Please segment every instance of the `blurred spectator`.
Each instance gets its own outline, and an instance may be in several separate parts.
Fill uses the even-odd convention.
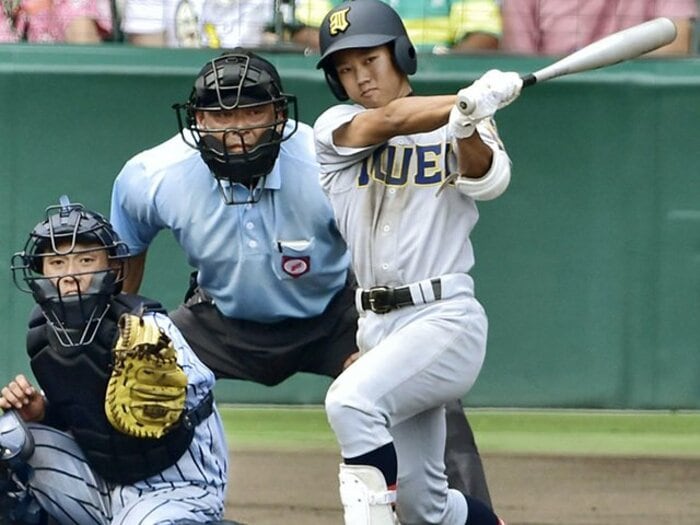
[[[471,51],[498,48],[502,30],[501,19],[498,0],[384,0],[397,11],[403,20],[410,38],[418,51],[442,54],[451,51]],[[309,37],[304,43],[314,50],[318,50],[318,28],[323,17],[333,6],[340,4],[341,0],[296,0],[295,16],[305,30],[301,30],[294,35],[294,42],[303,43],[303,36]]]
[[[609,34],[654,18],[663,16],[673,19],[678,29],[678,36],[674,42],[652,53],[656,55],[681,55],[692,53],[692,36],[694,21],[698,13],[697,0],[502,0],[503,30],[502,50],[513,53],[552,55],[565,55]]]
[[[163,47],[192,47],[233,48],[237,46],[257,47],[265,43],[265,28],[273,18],[275,0],[125,0],[122,13],[121,28],[127,42],[137,45]]]
[[[72,43],[81,44],[98,43],[109,37],[112,31],[112,13],[110,0],[2,0],[2,8],[0,12],[0,42],[19,42],[23,41],[43,43]]]

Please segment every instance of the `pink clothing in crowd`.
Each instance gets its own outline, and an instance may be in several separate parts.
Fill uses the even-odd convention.
[[[654,18],[663,16],[673,19],[692,19],[697,17],[698,8],[695,0],[503,0],[503,36],[502,49],[507,52],[527,54],[558,55],[567,54],[609,34]]]
[[[16,42],[24,40],[31,42],[64,42],[67,28],[77,17],[89,17],[96,22],[99,31],[104,37],[112,32],[112,15],[109,0],[21,0],[16,2],[3,2],[3,9],[0,9],[0,42]],[[16,4],[14,9],[10,6]]]

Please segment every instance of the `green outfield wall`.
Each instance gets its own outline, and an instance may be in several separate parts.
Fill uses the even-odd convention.
[[[510,190],[500,199],[480,205],[481,217],[475,233],[477,294],[490,316],[489,346],[484,370],[465,403],[476,406],[642,408],[700,408],[700,58],[669,60],[647,59],[553,81],[527,90],[517,102],[497,113],[497,122],[514,164]],[[136,49],[116,44],[97,47],[0,45],[0,261],[7,269],[0,274],[0,383],[27,369],[23,339],[31,299],[14,288],[8,263],[46,207],[66,192],[73,200],[107,212],[112,180],[128,157],[167,138],[177,130],[172,104],[186,99],[195,73],[212,52],[200,50]],[[491,67],[527,73],[547,63],[544,59],[499,56],[447,57],[421,57],[413,83],[418,94],[452,93]],[[333,101],[312,56],[266,53],[281,71],[286,90],[298,94],[301,120],[311,123]],[[274,389],[236,381],[223,381],[217,386],[219,401],[254,403],[321,403],[328,380],[301,374]],[[150,252],[144,291],[172,308],[180,302],[190,271],[169,234],[161,235]]]

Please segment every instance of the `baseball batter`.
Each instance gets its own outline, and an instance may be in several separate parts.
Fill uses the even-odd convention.
[[[27,348],[38,387],[34,387],[22,373],[1,390],[0,409],[11,410],[24,421],[34,447],[33,455],[13,464],[4,462],[4,450],[18,446],[15,436],[23,431],[4,415],[0,435],[0,484],[5,510],[12,523],[34,523],[40,508],[59,524],[121,524],[209,523],[222,518],[227,476],[227,453],[223,426],[211,395],[215,375],[201,363],[169,318],[158,310],[158,304],[141,297],[120,293],[127,250],[104,217],[77,204],[64,204],[48,208],[46,218],[32,230],[24,250],[14,256],[12,269],[18,288],[31,293],[38,304],[30,319]],[[160,438],[148,438],[116,429],[105,413],[106,388],[113,365],[112,349],[122,314],[138,314],[143,325],[153,326],[171,341],[184,382],[184,410],[179,421]],[[157,413],[147,415],[157,420]]]
[[[510,162],[491,120],[496,110],[515,100],[523,84],[517,74],[492,70],[455,96],[412,96],[408,75],[416,71],[416,54],[397,13],[380,0],[359,0],[342,3],[327,14],[321,27],[321,59],[317,66],[323,69],[332,92],[340,100],[350,99],[355,104],[334,106],[320,116],[314,126],[316,149],[322,172],[321,183],[330,198],[340,230],[349,246],[359,286],[355,302],[360,315],[357,339],[362,356],[332,383],[326,398],[327,415],[341,447],[340,490],[346,525],[390,525],[397,517],[401,524],[497,525],[502,522],[481,501],[448,488],[443,459],[445,435],[444,404],[467,393],[476,380],[484,360],[487,336],[487,316],[474,295],[474,284],[469,274],[475,260],[469,235],[479,217],[475,201],[497,198],[507,187],[510,179]],[[456,100],[469,99],[476,109],[467,117],[457,110]]]

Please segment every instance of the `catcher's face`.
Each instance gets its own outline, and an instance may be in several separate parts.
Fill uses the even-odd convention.
[[[43,276],[50,278],[52,282],[58,289],[61,296],[83,293],[88,289],[92,281],[94,273],[111,269],[107,251],[101,244],[76,243],[74,248],[68,253],[63,252],[70,250],[70,243],[60,243],[56,246],[58,253],[46,253],[42,259]]]
[[[372,108],[383,107],[393,100],[409,95],[411,91],[407,76],[400,71],[394,63],[392,48],[386,44],[379,47],[346,49],[336,52],[333,56],[334,64],[338,78],[352,101],[366,108]]]
[[[229,153],[240,154],[250,150],[257,145],[264,133],[272,127],[279,126],[281,116],[276,114],[273,103],[227,110],[202,111],[196,113],[196,117],[198,129],[200,133],[213,136],[224,144]]]

